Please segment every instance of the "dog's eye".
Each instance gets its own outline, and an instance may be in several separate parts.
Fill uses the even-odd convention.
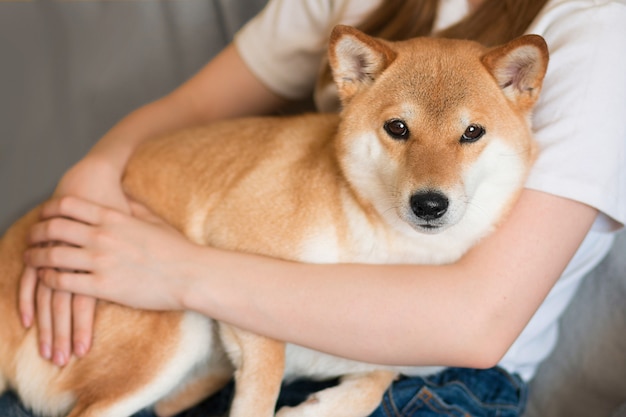
[[[388,121],[384,125],[384,129],[392,138],[400,140],[406,140],[409,136],[409,130],[407,126],[404,121],[397,119],[393,119]]]
[[[486,133],[484,128],[482,126],[475,124],[469,125],[460,139],[461,143],[472,143],[477,141]]]

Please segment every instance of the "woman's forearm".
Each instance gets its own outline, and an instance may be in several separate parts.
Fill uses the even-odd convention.
[[[234,45],[230,45],[190,79],[171,93],[134,111],[117,123],[89,152],[87,159],[104,161],[121,174],[125,165],[135,148],[144,140],[186,127],[225,118],[266,113],[275,110],[285,102],[266,87],[251,73],[240,57]],[[233,80],[230,84],[223,80]],[[240,97],[247,97],[244,102]]]
[[[376,363],[484,367],[495,365],[524,328],[577,249],[596,215],[596,211],[582,204],[537,192],[525,191],[522,199],[505,225],[455,264],[444,266],[394,265],[304,265],[260,257],[218,252],[206,258],[203,271],[197,270],[197,279],[191,279],[183,296],[184,306],[218,319],[274,338],[300,344],[337,355]]]
[[[220,252],[205,268],[219,278],[214,281],[203,275],[184,297],[184,306],[230,324],[280,340],[284,340],[336,355],[367,362],[397,365],[433,365],[489,367],[496,363],[502,352],[501,345],[492,340],[492,349],[486,350],[484,342],[488,302],[478,306],[465,272],[459,266],[377,265],[303,265],[266,258]],[[237,265],[240,272],[232,271],[232,264]]]
[[[136,147],[142,142],[152,137],[164,134],[169,131],[197,122],[197,117],[187,108],[183,105],[179,105],[175,102],[180,101],[176,96],[170,95],[145,105],[130,113],[109,130],[91,149],[87,156],[90,161],[105,161],[121,175],[128,160]]]
[[[310,265],[209,248],[192,243],[169,226],[139,219],[77,199],[56,199],[45,205],[42,210],[44,221],[30,236],[33,246],[26,254],[26,263],[32,267],[44,269],[43,282],[52,288],[96,297],[143,309],[190,309],[250,331],[333,354],[363,361],[386,364],[488,367],[497,363],[524,328],[567,265],[587,233],[597,214],[595,209],[574,201],[526,189],[508,218],[496,232],[482,241],[455,264],[443,266],[397,265]],[[50,227],[46,222],[71,222],[58,217],[76,220],[71,228]],[[41,247],[36,244],[53,240],[63,241],[72,246]],[[116,262],[107,262],[114,253]]]

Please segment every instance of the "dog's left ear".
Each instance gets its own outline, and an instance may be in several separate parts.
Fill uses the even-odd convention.
[[[547,44],[540,35],[525,35],[511,41],[505,45],[491,49],[482,58],[482,62],[494,77],[508,99],[524,111],[529,111],[538,99],[542,84],[547,68],[549,56]]]
[[[383,41],[373,38],[350,26],[338,25],[332,31],[329,44],[329,62],[340,100],[344,105],[358,92],[369,86],[393,61],[396,57],[396,53]]]

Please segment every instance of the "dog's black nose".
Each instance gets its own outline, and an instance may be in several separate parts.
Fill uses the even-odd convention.
[[[447,211],[449,204],[448,198],[444,195],[435,191],[427,191],[423,192],[417,193],[410,197],[410,204],[412,210],[418,218],[429,221],[437,219],[443,216]]]

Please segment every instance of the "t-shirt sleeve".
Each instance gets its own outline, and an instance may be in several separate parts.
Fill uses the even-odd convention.
[[[565,1],[548,10],[531,31],[543,35],[549,45],[551,57],[540,100],[534,112],[533,123],[536,138],[540,145],[540,154],[527,182],[527,187],[583,202],[598,209],[601,214],[595,224],[595,230],[615,230],[624,226],[626,219],[626,24],[626,1],[600,1],[577,10],[572,6],[577,3]],[[542,28],[540,22],[549,22]]]
[[[235,38],[235,45],[241,57],[256,77],[274,92],[288,99],[302,99],[312,92],[322,58],[326,52],[329,35],[335,25],[339,23],[355,25],[377,4],[378,0],[343,1],[299,0],[270,0],[264,9],[238,32]]]

